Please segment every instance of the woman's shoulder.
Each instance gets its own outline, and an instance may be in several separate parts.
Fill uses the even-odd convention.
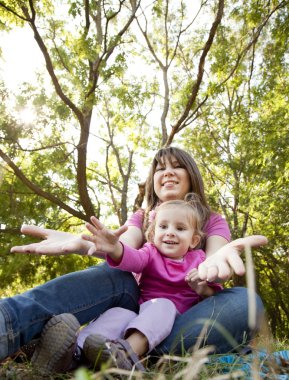
[[[224,216],[220,214],[215,212],[211,212],[211,213],[207,222],[207,224],[210,224],[217,223],[225,221],[226,223],[226,220]]]
[[[126,226],[136,226],[134,227],[142,228],[143,223],[144,219],[145,210],[141,208],[139,209],[130,215],[130,216],[125,223]]]
[[[221,236],[225,238],[225,239],[229,241],[230,239],[230,231],[229,226],[226,220],[222,215],[218,213],[212,212],[209,218],[204,227],[204,232],[206,233],[207,237],[215,235]]]

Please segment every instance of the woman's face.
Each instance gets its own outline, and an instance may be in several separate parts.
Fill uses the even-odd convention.
[[[166,156],[162,164],[158,163],[154,175],[154,190],[160,201],[164,202],[169,200],[184,199],[185,195],[191,191],[190,177],[186,169],[181,167],[179,163],[175,157],[171,157],[171,163]]]

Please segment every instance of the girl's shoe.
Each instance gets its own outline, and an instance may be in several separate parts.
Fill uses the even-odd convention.
[[[83,347],[83,353],[85,357],[89,362],[93,370],[100,370],[102,364],[106,362],[109,367],[109,361],[111,358],[110,352],[107,349],[106,342],[106,338],[103,336],[96,334],[91,334],[85,339]]]
[[[129,343],[123,339],[111,340],[107,339],[100,335],[94,335],[92,334],[87,337],[84,343],[83,350],[85,356],[93,367],[95,369],[99,369],[102,363],[107,362],[109,367],[113,367],[114,366],[121,369],[130,370],[135,369],[145,373],[146,369],[141,363],[139,358],[132,349]]]

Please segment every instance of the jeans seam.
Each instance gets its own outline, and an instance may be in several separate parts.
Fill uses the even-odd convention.
[[[13,340],[14,342],[14,338],[20,333],[14,334],[12,326],[12,320],[9,313],[4,305],[0,305],[0,311],[2,314],[4,318],[6,330],[6,335],[9,340]]]
[[[83,305],[82,306],[70,311],[73,315],[74,313],[76,314],[79,312],[86,310],[89,308],[97,306],[102,303],[107,301],[107,300],[111,299],[111,296],[107,296],[109,297],[104,298],[99,301],[98,302],[89,304]],[[133,301],[135,297],[134,296],[131,292],[125,291],[120,291],[113,297],[117,297],[121,295],[128,295]],[[114,307],[113,305],[112,307]]]

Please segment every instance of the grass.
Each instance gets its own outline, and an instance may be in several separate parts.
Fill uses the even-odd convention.
[[[37,373],[37,372],[25,358],[11,358],[1,365],[0,370],[0,379],[17,380],[106,380],[118,378],[132,380],[214,380],[237,379],[249,379],[258,380],[262,378],[260,374],[266,368],[266,379],[276,380],[280,374],[288,376],[284,378],[289,379],[289,360],[285,359],[278,361],[271,355],[257,355],[254,359],[251,354],[242,356],[240,355],[233,355],[229,357],[231,361],[230,363],[222,362],[223,355],[210,355],[211,351],[211,347],[205,347],[194,350],[193,352],[182,357],[166,355],[160,358],[157,362],[149,366],[149,372],[143,374],[135,371],[130,372],[114,368],[106,368],[105,364],[100,372],[94,372],[85,368],[80,368],[72,373],[44,376]],[[289,350],[289,343],[287,340],[281,341],[268,341],[268,337],[259,338],[255,344],[257,353],[265,349],[267,353],[278,351]],[[246,373],[243,372],[244,364],[250,369],[250,375],[246,377]],[[267,350],[270,345],[270,351]]]
[[[114,368],[108,368],[104,365],[100,372],[94,372],[86,368],[79,368],[75,372],[71,373],[46,376],[41,375],[33,368],[28,360],[22,355],[10,358],[0,365],[0,379],[17,380],[106,380],[118,378],[130,380],[219,380],[231,379],[274,380],[280,378],[279,375],[286,375],[282,379],[289,379],[289,357],[276,359],[272,353],[279,351],[289,351],[289,342],[286,338],[282,341],[278,341],[273,338],[268,327],[268,323],[265,321],[260,332],[260,336],[256,338],[252,346],[253,350],[253,354],[245,355],[232,355],[226,357],[231,359],[229,363],[222,361],[223,355],[210,355],[212,351],[211,347],[200,348],[197,344],[193,351],[181,357],[177,356],[164,355],[155,363],[150,365],[147,373],[141,373],[133,371],[130,372]],[[252,259],[250,249],[246,250],[246,264],[247,285],[249,296],[255,292],[255,282]],[[256,320],[256,306],[253,302],[254,296],[249,303],[249,316],[252,329]],[[267,374],[262,377],[260,373],[265,370]],[[248,370],[247,376],[243,370],[245,366]],[[260,356],[260,352],[266,353]]]

